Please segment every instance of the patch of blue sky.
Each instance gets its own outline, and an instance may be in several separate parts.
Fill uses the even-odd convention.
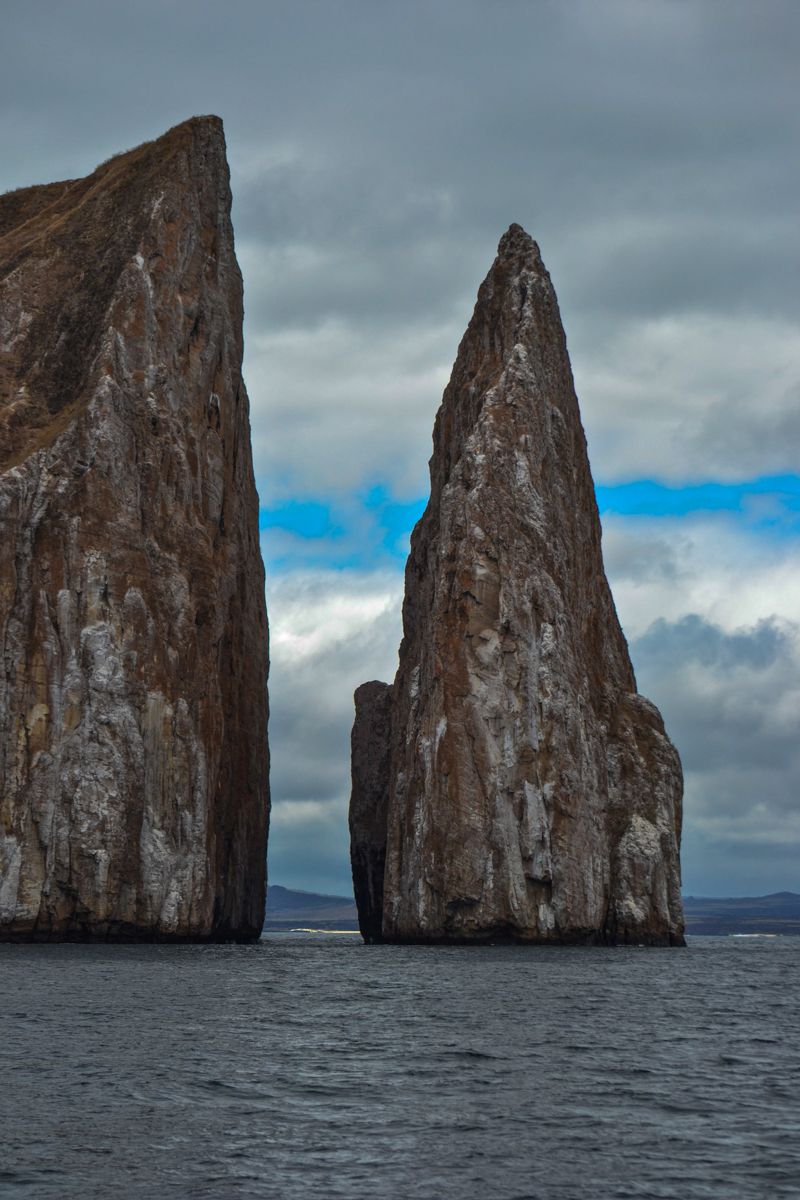
[[[790,536],[800,535],[800,474],[763,477],[736,483],[703,482],[691,485],[670,486],[650,480],[641,480],[612,485],[597,485],[596,491],[600,512],[626,516],[663,517],[679,517],[702,513],[721,513],[740,514],[748,527]]]
[[[337,500],[301,499],[286,501],[260,511],[260,530],[265,534],[264,549],[270,570],[283,570],[295,567],[326,567],[344,569],[366,569],[381,566],[403,566],[408,554],[410,534],[428,499],[423,497],[409,501],[395,499],[386,486],[376,485],[364,492]]]
[[[427,496],[405,501],[394,498],[386,485],[375,485],[364,492],[338,499],[309,498],[288,500],[260,511],[260,529],[266,532],[265,549],[271,570],[282,570],[300,566],[346,569],[368,569],[380,566],[402,566],[407,558],[410,533],[425,508]],[[767,476],[739,483],[704,482],[675,488],[649,479],[595,487],[601,513],[632,517],[677,518],[707,513],[739,515],[748,529],[783,536],[800,536],[800,475]]]
[[[333,506],[321,500],[309,500],[291,499],[269,508],[261,508],[259,516],[259,527],[261,531],[276,528],[284,530],[301,538],[314,539],[335,539],[343,537],[346,529],[335,519]]]
[[[410,534],[423,512],[427,502],[427,496],[417,498],[410,501],[399,501],[394,499],[388,489],[383,485],[374,485],[363,497],[364,506],[374,517],[381,534],[381,545],[388,554],[405,560],[408,554]]]

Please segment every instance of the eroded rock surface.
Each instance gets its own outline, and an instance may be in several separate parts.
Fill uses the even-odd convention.
[[[108,161],[88,178],[26,189],[0,197],[0,902],[0,938],[245,938],[259,935],[263,920],[268,806],[267,701],[267,629],[247,398],[242,376],[242,285],[233,245],[228,174],[222,123],[214,117],[189,120],[157,140]]]
[[[369,940],[412,941],[511,939],[539,941],[683,943],[679,858],[682,786],[681,764],[656,708],[636,692],[634,673],[603,569],[600,526],[583,431],[555,294],[535,242],[517,225],[502,238],[497,257],[484,283],[435,422],[430,501],[413,534],[407,569],[399,670],[391,689],[357,692],[351,819],[355,888]],[[385,854],[380,935],[371,908],[379,889],[364,877],[365,861],[374,869],[385,810]]]
[[[386,849],[387,815],[387,783],[390,767],[391,686],[374,681],[360,686],[355,693],[356,715],[351,737],[352,793],[349,817],[351,845],[351,863],[360,930],[365,940],[371,942],[380,940],[382,931],[383,895]]]

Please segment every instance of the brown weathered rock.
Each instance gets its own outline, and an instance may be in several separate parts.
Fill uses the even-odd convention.
[[[349,817],[351,845],[351,862],[356,903],[362,936],[369,942],[380,940],[382,928],[383,893],[386,849],[387,817],[386,803],[388,798],[386,783],[390,768],[391,686],[380,682],[370,682],[360,686],[355,693],[356,715],[351,737],[352,793]]]
[[[0,851],[0,938],[244,938],[258,936],[263,920],[268,812],[267,629],[246,391],[242,379],[242,284],[233,246],[229,185],[222,123],[211,117],[190,120],[150,143],[106,162],[88,178],[31,188],[0,197]]]
[[[379,891],[359,878],[360,864],[377,862],[382,811],[386,812],[381,934],[383,941],[484,940],[682,943],[679,855],[682,785],[680,762],[654,706],[637,694],[633,670],[603,569],[600,526],[581,421],[555,295],[535,242],[517,225],[505,234],[476,306],[436,419],[429,505],[413,533],[407,569],[399,671],[389,693],[359,689],[354,737],[352,812],[354,875],[364,928],[374,932],[377,921],[363,897]]]

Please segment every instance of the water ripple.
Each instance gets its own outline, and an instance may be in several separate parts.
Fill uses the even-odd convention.
[[[361,946],[356,940],[274,935],[251,947],[0,946],[0,1116],[3,1140],[0,1197],[52,1200],[275,1198],[279,1200],[646,1200],[759,1200],[800,1196],[800,938],[753,942],[695,938],[687,951]]]

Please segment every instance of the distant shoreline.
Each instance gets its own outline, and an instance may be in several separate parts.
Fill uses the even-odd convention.
[[[800,936],[800,894],[784,891],[765,896],[732,898],[683,897],[687,936]],[[359,931],[355,902],[350,897],[325,895],[290,889],[277,885],[268,887],[267,910],[264,932],[300,932],[353,934]]]

